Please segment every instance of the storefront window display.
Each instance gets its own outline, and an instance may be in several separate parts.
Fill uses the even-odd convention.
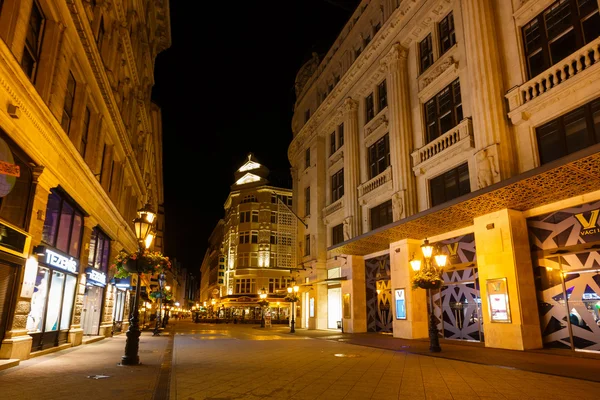
[[[67,201],[68,197],[59,190],[53,190],[49,196],[42,237],[44,254],[39,256],[39,266],[31,302],[31,308],[27,321],[27,330],[33,339],[32,346],[32,351],[40,350],[66,343],[71,322],[79,267],[78,261],[81,244],[83,221],[83,213]]]

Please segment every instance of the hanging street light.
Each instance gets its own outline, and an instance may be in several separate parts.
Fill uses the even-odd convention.
[[[130,318],[130,324],[126,336],[125,353],[122,357],[121,362],[122,365],[139,365],[139,338],[141,334],[139,323],[139,312],[138,307],[140,294],[141,284],[140,274],[138,265],[136,263],[136,268],[138,272],[133,307],[133,311]],[[138,217],[133,221],[135,234],[138,241],[138,255],[135,262],[139,264],[139,260],[143,255],[145,249],[150,247],[152,239],[148,242],[147,239],[152,229],[154,220],[156,215],[148,203],[143,208],[137,211]]]
[[[421,246],[423,258],[423,262],[420,260],[413,257],[409,262],[414,272],[421,271],[421,266],[423,263],[423,272],[430,272],[432,276],[437,276],[441,275],[442,270],[445,266],[447,261],[447,255],[437,251],[434,256],[434,246],[430,244],[426,238]],[[426,287],[420,286],[427,289],[429,300],[429,326],[430,352],[440,352],[441,348],[439,342],[439,338],[434,309],[433,294],[431,287]]]
[[[296,283],[295,279],[292,279],[291,284],[287,289],[288,293],[288,295],[291,299],[292,306],[291,325],[290,333],[295,333],[295,303],[297,299],[297,294],[299,290],[299,286]]]
[[[259,296],[261,300],[260,302],[261,304],[261,323],[260,328],[265,328],[264,308],[264,302],[266,302],[267,294],[267,290],[263,287],[259,292]]]

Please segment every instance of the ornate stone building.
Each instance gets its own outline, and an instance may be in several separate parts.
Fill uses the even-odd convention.
[[[450,339],[484,341],[486,346],[522,350],[545,346],[600,351],[600,284],[598,280],[600,232],[598,224],[600,165],[600,17],[596,0],[363,0],[327,53],[308,62],[297,75],[297,97],[292,124],[294,136],[288,151],[293,173],[295,209],[309,224],[298,234],[314,236],[316,245],[298,255],[305,268],[309,267],[303,303],[316,302],[316,314],[308,318],[306,326],[312,329],[335,328],[338,320],[348,332],[391,332],[398,338],[427,338],[428,302],[425,290],[412,289],[410,259],[422,257],[419,247],[426,238],[450,258],[443,272],[444,286],[433,294],[434,313],[441,336]]]
[[[122,328],[128,317],[129,289],[134,282],[113,280],[108,267],[118,250],[136,251],[138,246],[132,224],[137,209],[149,203],[158,213],[155,249],[162,252],[164,227],[162,165],[162,131],[161,110],[150,100],[156,55],[170,46],[169,0],[132,1],[78,0],[7,0],[0,3],[0,96],[3,106],[0,112],[0,235],[4,235],[0,245],[0,359],[21,359],[80,344],[85,336],[108,336]]]
[[[209,315],[217,315],[222,318],[230,318],[260,320],[259,291],[264,288],[271,306],[266,312],[274,320],[287,320],[290,315],[290,304],[284,300],[287,294],[287,288],[295,275],[297,266],[295,250],[297,217],[292,212],[292,197],[290,189],[272,186],[269,182],[269,170],[249,154],[247,160],[235,173],[235,182],[224,205],[225,211],[224,218],[218,222],[209,240],[210,245],[204,257],[201,273],[201,303],[213,312]]]

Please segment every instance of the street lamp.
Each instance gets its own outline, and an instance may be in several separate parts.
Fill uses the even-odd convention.
[[[296,285],[296,283],[295,279],[292,279],[291,284],[291,286],[288,286],[287,291],[288,291],[288,295],[291,299],[292,305],[291,326],[290,333],[295,333],[295,303],[297,298],[297,294],[299,290],[299,286]]]
[[[267,290],[263,287],[259,292],[259,296],[261,300],[261,323],[260,327],[263,328],[265,328],[264,309],[264,302],[267,300],[265,300],[267,297]]]
[[[133,312],[130,318],[130,324],[126,336],[125,353],[122,357],[121,362],[122,365],[137,365],[140,363],[138,354],[139,346],[139,338],[141,334],[139,323],[139,312],[138,308],[141,285],[140,273],[138,264],[140,259],[143,255],[145,249],[151,246],[151,242],[146,240],[152,229],[153,223],[156,215],[148,203],[143,208],[137,211],[138,217],[133,221],[135,234],[138,241],[138,255],[136,259],[137,280],[133,306]]]
[[[421,246],[424,262],[424,271],[430,271],[435,276],[439,275],[446,264],[447,260],[447,255],[439,252],[437,254],[433,255],[434,248],[426,238],[424,242]],[[436,324],[434,309],[433,296],[432,289],[427,287],[429,299],[429,326],[430,352],[440,352],[441,348],[439,343],[438,330]],[[421,260],[413,258],[410,262],[411,267],[415,272],[421,270]]]
[[[158,277],[159,293],[159,300],[157,310],[155,329],[154,328],[153,336],[159,336],[159,330],[161,326],[162,299],[162,297],[166,294],[163,290],[163,286],[166,278],[164,273],[160,273]]]

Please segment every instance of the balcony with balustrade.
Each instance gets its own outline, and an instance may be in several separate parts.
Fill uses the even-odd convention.
[[[384,171],[373,178],[359,185],[357,189],[358,191],[358,197],[363,203],[367,202],[369,198],[374,196],[380,192],[388,190],[391,192],[392,186],[392,170],[390,165]]]
[[[470,118],[465,118],[457,125],[442,135],[413,152],[411,155],[413,159],[413,169],[416,175],[422,175],[432,166],[461,152],[474,148],[474,143],[472,121]]]
[[[600,76],[600,37],[575,51],[569,56],[557,63],[527,82],[510,90],[506,95],[509,107],[509,116],[514,124],[518,124],[527,119],[534,113],[543,108],[546,101],[557,102],[571,91],[588,86]]]

